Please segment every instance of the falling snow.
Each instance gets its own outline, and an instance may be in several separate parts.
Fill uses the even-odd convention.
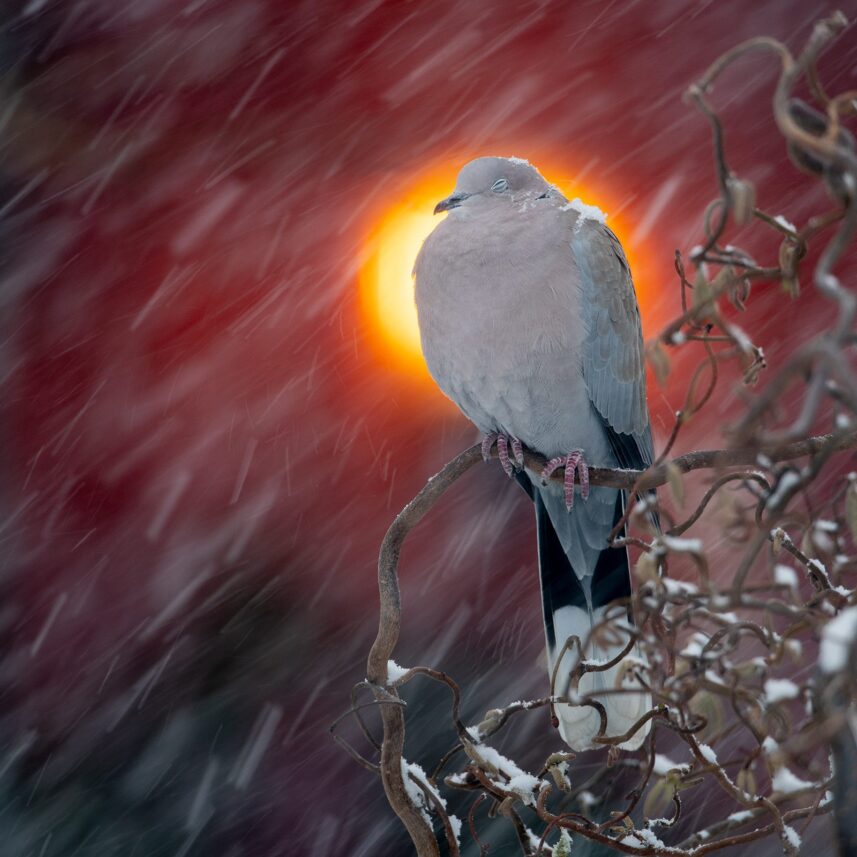
[[[277,2],[273,0],[20,0],[0,12],[4,98],[0,108],[0,239],[3,251],[0,335],[4,470],[0,502],[2,548],[0,764],[3,857],[402,855],[412,853],[377,779],[331,739],[329,729],[362,679],[377,626],[377,549],[395,514],[445,461],[474,442],[474,429],[433,386],[416,351],[409,258],[436,222],[432,206],[450,193],[463,159],[513,150],[560,188],[581,220],[609,221],[625,246],[640,290],[643,331],[650,336],[680,307],[672,254],[700,241],[699,220],[715,192],[708,126],[681,99],[686,85],[726,48],[762,33],[794,40],[820,13],[801,0],[763,0],[727,15],[708,0],[677,0],[673,4],[507,3]],[[518,486],[488,464],[468,475],[420,527],[401,555],[403,627],[395,658],[464,677],[463,716],[476,724],[491,707],[547,694],[532,515]],[[763,163],[758,190],[783,227],[799,229],[828,202],[795,192],[797,179],[779,142],[752,125],[769,105],[771,77],[723,83],[731,164]],[[453,736],[444,691],[418,675],[400,690],[408,715],[407,768],[447,803],[465,857],[470,802],[428,773]],[[772,361],[813,331],[823,309],[809,286],[798,305],[785,307],[777,290],[756,289],[746,313]],[[700,521],[690,538],[664,539],[673,571],[692,579],[691,555],[705,545],[715,578],[733,551]],[[723,394],[716,420],[689,420],[679,441],[688,448],[715,449],[737,408],[734,393]],[[515,714],[535,772],[558,742],[543,708]],[[850,607],[831,620],[822,642],[821,668],[841,669],[857,623]],[[579,799],[603,818],[636,784],[620,762],[610,784],[588,785]],[[682,389],[649,388],[656,446],[662,450]],[[515,838],[507,819],[480,810],[475,821],[496,854],[513,853]],[[532,803],[543,782],[517,766],[503,785]],[[825,80],[849,81],[854,55],[825,53]],[[344,720],[336,731],[374,763],[374,748],[354,720]],[[377,734],[379,705],[365,685],[356,696],[370,736]],[[654,766],[661,777],[684,751],[664,734]],[[587,783],[594,762],[582,757],[567,763],[571,782]],[[788,700],[784,665],[782,678],[764,684],[769,701]],[[775,582],[796,590],[796,572],[774,567]],[[684,658],[698,657],[708,637],[685,640]],[[399,315],[377,298],[381,285],[398,296]],[[627,840],[658,846],[654,832],[636,830]],[[783,478],[768,503],[775,504],[795,479]],[[696,585],[664,578],[667,594]],[[822,528],[819,543],[831,547],[837,534]],[[415,806],[425,796],[408,778]],[[406,671],[391,661],[390,682]]]

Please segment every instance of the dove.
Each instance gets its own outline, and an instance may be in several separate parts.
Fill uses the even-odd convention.
[[[651,697],[633,673],[645,665],[635,642],[627,601],[632,593],[628,548],[609,547],[608,536],[623,515],[627,497],[622,490],[588,484],[588,466],[646,469],[653,461],[653,444],[646,398],[645,366],[640,317],[629,265],[619,241],[598,209],[575,200],[570,202],[527,161],[518,158],[480,157],[461,168],[453,193],[438,203],[434,213],[447,212],[422,245],[414,266],[414,291],[422,347],[427,366],[438,386],[481,431],[486,459],[495,442],[502,466],[526,489],[535,506],[540,587],[552,693],[568,701],[554,705],[561,737],[575,751],[597,748],[603,706],[607,737],[624,736],[651,707]],[[586,646],[585,659],[608,669],[588,671],[574,684],[571,674],[581,655],[573,637]],[[544,456],[549,463],[541,474],[523,468],[523,446]],[[632,750],[641,746],[651,726],[649,720],[619,746]],[[563,484],[546,478],[564,466]],[[597,702],[597,706],[576,704],[584,693]]]

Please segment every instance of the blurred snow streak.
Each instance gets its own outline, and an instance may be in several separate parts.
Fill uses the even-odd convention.
[[[0,581],[0,835],[3,856],[408,854],[377,782],[332,745],[326,727],[344,707],[374,632],[374,550],[393,514],[446,458],[472,440],[472,430],[431,390],[376,363],[354,280],[372,223],[419,172],[454,155],[567,153],[570,168],[624,190],[623,212],[657,252],[664,313],[675,306],[672,251],[696,240],[701,211],[714,191],[707,128],[681,101],[681,91],[720,51],[754,34],[801,40],[826,6],[797,0],[740,3],[463,2],[412,3],[249,0],[33,0],[4,3],[0,33],[0,379],[3,407]],[[433,662],[467,682],[464,716],[472,720],[498,702],[542,692],[540,623],[530,511],[496,467],[460,485],[405,553],[403,663]],[[728,142],[737,169],[760,163],[750,174],[772,209],[797,222],[819,203],[784,159],[766,112],[772,80],[755,71],[724,80]],[[774,314],[780,296],[757,294],[750,309],[770,360],[817,324],[812,293]],[[410,734],[407,757],[449,738],[427,707],[424,733]],[[857,43],[821,64],[829,80],[848,76]],[[540,756],[555,736],[536,719],[522,727]],[[671,392],[652,390],[655,423],[668,424]],[[683,442],[700,442],[713,427],[696,426]],[[447,704],[428,690],[418,705]]]

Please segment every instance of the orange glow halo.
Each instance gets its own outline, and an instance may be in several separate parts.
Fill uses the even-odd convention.
[[[380,219],[370,238],[370,249],[360,273],[360,287],[363,309],[370,329],[376,333],[372,340],[379,359],[389,367],[409,375],[414,380],[431,380],[422,355],[413,292],[412,268],[422,243],[437,224],[439,216],[433,215],[434,205],[453,191],[459,164],[434,169],[422,176]],[[607,223],[621,240],[632,270],[645,330],[651,294],[648,288],[649,272],[644,262],[648,255],[642,246],[631,243],[627,238],[631,233],[622,216],[613,214],[619,207],[619,198],[602,186],[556,177],[569,175],[569,169],[539,169],[546,179],[557,185],[570,200],[579,196],[585,203],[597,205],[608,215]]]

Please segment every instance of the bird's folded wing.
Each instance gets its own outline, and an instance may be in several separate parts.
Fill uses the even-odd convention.
[[[629,266],[619,241],[610,229],[595,221],[578,219],[571,228],[571,247],[579,273],[580,305],[585,331],[585,345],[583,349],[583,375],[590,399],[612,433],[620,435],[614,442],[627,447],[619,457],[621,465],[627,467],[648,466],[652,460],[652,445],[646,401],[645,364],[640,317]]]

